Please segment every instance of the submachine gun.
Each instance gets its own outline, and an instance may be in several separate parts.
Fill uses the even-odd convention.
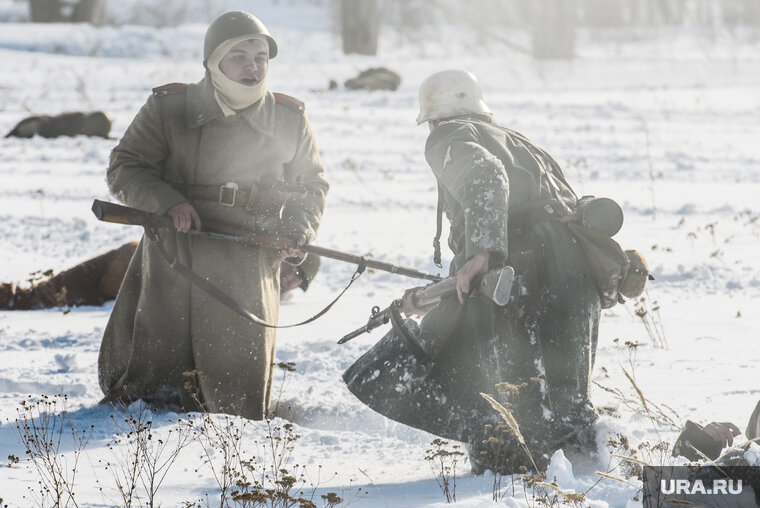
[[[404,332],[403,324],[400,314],[402,303],[402,299],[396,299],[386,308],[382,310],[377,306],[373,307],[366,325],[346,335],[339,340],[337,344],[342,344],[389,322],[393,322],[394,326],[402,330],[401,337],[414,355],[421,359],[430,358],[430,353],[426,348]],[[508,303],[514,279],[514,269],[510,266],[505,266],[501,268],[491,270],[484,274],[476,285],[475,291],[489,299],[498,306],[504,306]],[[443,296],[456,292],[457,277],[451,276],[442,280],[414,290],[411,295],[413,304],[418,308],[422,309],[431,307],[438,303]]]

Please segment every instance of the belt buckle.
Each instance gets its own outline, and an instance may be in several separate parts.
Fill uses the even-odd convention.
[[[218,205],[229,207],[233,207],[235,204],[237,192],[239,187],[236,183],[232,182],[228,182],[220,186],[219,197]]]

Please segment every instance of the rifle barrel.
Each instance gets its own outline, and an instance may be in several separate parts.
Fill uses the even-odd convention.
[[[417,270],[412,268],[400,266],[355,255],[322,247],[316,245],[306,244],[300,248],[302,251],[358,265],[363,264],[368,267],[395,274],[433,281],[440,281],[442,277]]]
[[[346,335],[339,340],[337,344],[342,344],[351,340],[369,331],[368,325],[366,325]]]
[[[102,201],[95,199],[92,206],[92,211],[99,220],[118,224],[148,226],[159,228],[174,229],[171,217],[164,215],[160,215],[113,203]],[[307,244],[298,248],[304,252],[380,270],[395,274],[438,282],[442,277],[424,272],[411,268],[366,258],[348,253],[311,244]],[[229,240],[242,241],[249,244],[267,248],[280,249],[297,246],[292,239],[262,234],[249,231],[228,223],[206,219],[202,219],[202,226],[206,233],[222,233],[216,238],[223,238],[223,235],[229,235]]]
[[[390,320],[391,307],[388,307],[381,311],[376,308],[374,308],[372,313],[366,324],[362,327],[346,335],[339,340],[337,344],[342,344],[351,340],[365,333],[371,332],[373,330],[378,327],[388,323]]]

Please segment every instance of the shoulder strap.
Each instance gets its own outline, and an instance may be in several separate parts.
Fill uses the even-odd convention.
[[[163,96],[184,93],[186,92],[187,86],[185,83],[174,82],[157,87],[153,88],[152,91],[153,95],[158,97]]]
[[[439,182],[437,185],[438,192],[436,218],[436,233],[433,240],[434,254],[433,259],[434,263],[438,268],[442,268],[441,257],[441,251],[440,240],[442,233],[443,196],[443,190],[442,186]]]
[[[297,98],[285,94],[274,92],[275,101],[277,104],[281,104],[288,105],[293,107],[301,112],[305,112],[305,103]]]

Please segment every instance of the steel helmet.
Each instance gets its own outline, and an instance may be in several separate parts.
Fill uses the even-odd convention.
[[[269,51],[269,58],[274,58],[277,54],[277,44],[263,23],[257,18],[248,12],[242,11],[229,11],[218,16],[210,25],[207,30],[204,41],[204,66],[212,53],[219,45],[228,40],[241,37],[248,35],[252,36],[257,35],[262,36],[267,40]]]
[[[422,82],[419,93],[420,112],[417,118],[417,125],[430,121],[437,120],[465,114],[480,113],[492,113],[483,99],[482,90],[477,78],[470,72],[463,70],[444,70],[431,75]]]

